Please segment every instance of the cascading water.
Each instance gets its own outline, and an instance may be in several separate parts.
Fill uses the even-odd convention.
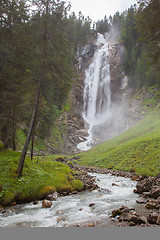
[[[107,39],[103,35],[98,33],[97,42],[96,41],[97,50],[94,56],[94,60],[86,71],[86,74],[84,86],[84,103],[83,116],[84,120],[88,123],[89,127],[88,132],[89,135],[86,141],[78,144],[77,148],[84,151],[89,149],[93,146],[94,142],[94,138],[93,133],[95,127],[102,124],[104,122],[106,122],[110,114],[111,99],[110,82],[110,75],[109,52],[109,44]]]
[[[42,208],[42,200],[36,206],[32,203],[18,205],[10,207],[4,216],[0,211],[0,227],[70,227],[80,225],[78,226],[83,226],[89,223],[95,223],[96,226],[112,226],[112,223],[109,216],[110,216],[113,209],[116,209],[123,205],[127,205],[131,208],[138,207],[138,203],[136,201],[137,196],[133,192],[134,187],[135,189],[136,182],[134,182],[130,179],[126,178],[113,176],[109,174],[89,173],[96,178],[96,183],[100,188],[93,191],[86,191],[76,194],[58,198],[57,201],[52,201],[53,204],[51,208]],[[89,207],[90,203],[94,203],[92,207]],[[115,182],[115,185],[111,184]]]

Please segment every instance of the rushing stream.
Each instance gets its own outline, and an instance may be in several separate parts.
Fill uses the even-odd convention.
[[[6,215],[7,216],[0,215],[0,226],[7,227],[19,227],[23,226],[28,227],[67,227],[79,225],[80,226],[84,226],[84,225],[92,222],[97,226],[104,226],[110,225],[111,221],[109,217],[113,209],[116,209],[123,205],[130,207],[136,207],[136,200],[137,196],[133,192],[134,187],[135,189],[136,182],[133,182],[131,179],[127,178],[113,176],[109,174],[101,174],[93,173],[95,174],[90,174],[96,178],[96,183],[100,188],[93,191],[86,191],[76,194],[63,197],[59,197],[57,201],[53,201],[52,208],[43,209],[41,200],[37,205],[29,204],[23,204],[12,207],[14,210]],[[111,185],[115,182],[115,186]],[[92,203],[92,206],[88,206]]]

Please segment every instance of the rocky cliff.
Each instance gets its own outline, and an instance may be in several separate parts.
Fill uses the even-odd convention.
[[[109,57],[110,61],[111,92],[112,106],[112,117],[108,123],[103,126],[102,131],[104,130],[106,134],[102,136],[98,129],[94,129],[98,139],[95,144],[108,140],[118,135],[136,123],[139,118],[138,114],[136,115],[137,110],[135,104],[130,102],[130,97],[133,91],[127,87],[128,82],[128,78],[124,74],[123,70],[124,48],[121,43],[110,43]],[[83,110],[83,97],[84,87],[85,71],[88,67],[92,61],[96,47],[93,41],[84,47],[78,52],[77,57],[75,64],[75,68],[77,69],[77,77],[75,78],[69,98],[70,110],[67,112],[63,113],[58,123],[59,127],[64,122],[67,130],[62,134],[63,144],[61,144],[59,151],[65,153],[76,153],[80,150],[77,149],[77,144],[85,140],[88,135],[87,131],[88,127],[86,122],[84,122],[82,114]]]

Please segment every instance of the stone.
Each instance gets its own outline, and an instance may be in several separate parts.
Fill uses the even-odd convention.
[[[122,213],[128,213],[130,211],[128,207],[124,208],[122,211],[121,209]]]
[[[147,222],[147,218],[144,216],[140,216],[140,219],[142,224],[146,224]]]
[[[153,198],[156,199],[159,197],[160,197],[160,187],[157,188],[152,191],[151,192]]]
[[[43,200],[42,203],[42,208],[51,208],[52,204],[52,202],[47,200]]]
[[[112,183],[112,186],[116,186],[118,187],[120,186],[114,183]]]
[[[45,197],[48,201],[49,200],[56,201],[58,198],[58,193],[56,191],[52,194],[50,194]]]
[[[120,223],[122,221],[128,221],[129,222],[130,221],[130,217],[131,217],[129,213],[122,213],[119,218]]]
[[[39,202],[40,201],[37,200],[33,201],[33,205],[37,205]]]
[[[156,224],[159,225],[160,225],[160,213],[157,218]]]
[[[112,191],[109,189],[100,188],[98,191],[105,193],[110,193]]]
[[[117,216],[122,214],[122,210],[118,209],[112,211],[112,216],[113,218]]]
[[[156,224],[156,223],[158,219],[158,214],[154,212],[153,213],[149,213],[149,215],[147,217],[148,222],[152,224]]]
[[[79,208],[79,211],[82,211],[83,209],[84,208]]]
[[[89,227],[95,227],[95,223],[94,222],[90,222],[92,223],[88,223],[87,225],[84,226]]]
[[[131,226],[136,226],[136,223],[135,222],[131,222],[130,221],[129,226],[133,227]]]
[[[144,198],[148,198],[152,197],[151,193],[149,192],[143,192],[142,195]]]
[[[73,195],[74,194],[78,194],[78,192],[77,191],[73,191],[72,194]]]
[[[126,206],[122,205],[119,209],[121,210],[128,209],[130,209]]]
[[[138,199],[135,201],[139,204],[146,204],[146,200],[144,199]]]
[[[146,208],[151,209],[156,208],[157,205],[157,201],[155,200],[148,200],[145,206]]]
[[[140,217],[136,215],[129,215],[129,220],[128,218],[129,222],[134,222],[136,224],[141,224],[142,222]]]
[[[90,203],[89,206],[90,207],[94,206],[95,204],[94,203]]]
[[[61,218],[57,217],[57,222],[58,224],[61,220]]]
[[[154,184],[155,178],[153,177],[149,177],[147,178],[146,178],[140,181],[136,184],[137,193],[141,193],[150,191],[152,187]]]

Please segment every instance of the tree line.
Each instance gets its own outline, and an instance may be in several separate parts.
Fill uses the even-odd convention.
[[[160,0],[142,0],[138,1],[138,6],[132,6],[126,11],[122,13],[117,12],[112,18],[110,15],[109,19],[105,16],[103,20],[97,22],[95,26],[91,27],[92,21],[88,16],[86,19],[80,11],[78,16],[73,13],[68,14],[70,10],[70,4],[66,5],[63,1],[44,0],[1,0],[0,5],[0,139],[3,143],[5,148],[11,147],[14,151],[16,148],[16,139],[17,129],[24,127],[27,135],[22,154],[19,166],[18,174],[21,175],[25,156],[29,142],[32,142],[31,153],[31,158],[33,155],[33,149],[35,134],[44,139],[49,136],[51,128],[61,112],[63,106],[73,83],[75,73],[74,68],[75,56],[78,50],[88,42],[94,32],[106,33],[110,31],[112,36],[122,42],[125,47],[124,71],[129,77],[129,85],[135,88],[141,87],[144,85],[152,85],[159,82],[160,73],[159,68],[160,59],[159,52],[160,45],[159,44],[160,37],[159,24],[160,20],[159,14],[160,4]]]
[[[85,18],[81,13],[77,16],[72,12],[68,17],[68,12],[71,6],[61,1],[47,0],[46,1],[40,0],[26,1],[28,0],[2,0],[0,4],[0,139],[3,143],[5,148],[11,147],[14,151],[16,148],[16,130],[23,124],[27,130],[27,138],[23,149],[21,163],[18,169],[19,175],[21,175],[22,167],[29,142],[32,140],[32,146],[34,142],[35,131],[42,139],[48,136],[52,125],[61,111],[63,104],[72,85],[74,74],[75,51],[87,42],[91,34],[91,20],[89,17]]]
[[[160,16],[159,12],[160,6],[160,0],[137,0],[137,6],[136,4],[132,6],[127,10],[122,13],[116,12],[113,17],[111,15],[107,20],[106,15],[103,20],[97,22],[96,29],[101,33],[110,32],[110,37],[119,41],[124,45],[125,49],[125,54],[123,66],[125,74],[129,76],[129,85],[133,88],[138,88],[144,86],[144,85],[151,86],[154,84],[160,84],[159,80],[160,78]]]
[[[140,0],[137,5],[131,6],[129,9],[119,16],[120,27],[121,31],[121,35],[120,39],[125,47],[125,52],[124,69],[125,73],[129,76],[129,85],[133,88],[140,88],[143,86],[151,86],[155,84],[160,84],[160,37],[160,17],[159,13],[160,5],[160,0]]]

